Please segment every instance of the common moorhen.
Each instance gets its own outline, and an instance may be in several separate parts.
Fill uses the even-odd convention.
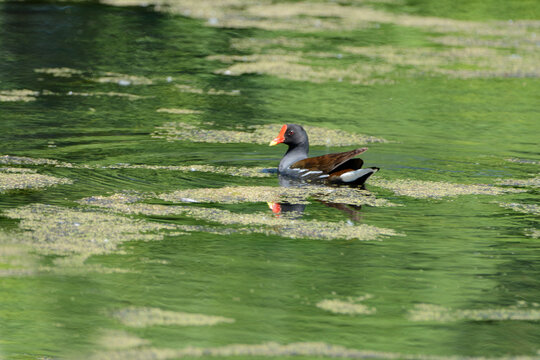
[[[329,154],[315,157],[308,158],[309,144],[307,133],[302,126],[294,124],[287,124],[282,127],[278,136],[270,142],[270,146],[283,143],[289,146],[287,151],[279,163],[278,171],[280,175],[296,179],[307,182],[318,182],[330,185],[338,185],[361,186],[373,174],[380,169],[376,167],[361,169],[363,164],[363,160],[353,157],[364,152],[368,149],[366,148],[361,148],[345,152]]]

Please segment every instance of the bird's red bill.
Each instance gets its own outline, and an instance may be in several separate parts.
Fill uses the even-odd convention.
[[[276,216],[279,216],[281,212],[281,205],[278,203],[269,202],[267,203],[269,207]]]
[[[287,129],[287,125],[283,125],[277,137],[270,142],[269,146],[273,146],[284,142],[285,140],[284,136]]]

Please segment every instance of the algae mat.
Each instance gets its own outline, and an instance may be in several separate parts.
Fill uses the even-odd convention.
[[[105,0],[99,2],[0,2],[0,294],[0,358],[11,359],[348,358],[410,359],[538,359],[540,347],[540,259],[538,118],[540,6],[534,1],[402,1],[398,0],[320,1]],[[365,147],[364,164],[381,168],[363,189],[302,186],[278,177],[276,168],[286,146],[267,146],[284,123],[302,123],[310,134],[312,156]]]

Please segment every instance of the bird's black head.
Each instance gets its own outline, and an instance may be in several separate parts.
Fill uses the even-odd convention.
[[[302,126],[294,124],[287,124],[282,127],[280,132],[276,138],[270,143],[270,146],[276,145],[280,143],[283,143],[293,147],[300,144],[308,144],[308,137],[306,132]]]

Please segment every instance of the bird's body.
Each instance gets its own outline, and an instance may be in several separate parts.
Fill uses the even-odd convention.
[[[379,170],[378,168],[368,168],[362,169],[363,161],[355,156],[365,152],[368,148],[361,148],[339,153],[330,154],[314,157],[308,157],[309,145],[308,135],[300,125],[292,124],[285,124],[281,129],[279,134],[270,144],[271,146],[276,144],[283,143],[289,146],[287,151],[281,160],[278,169],[279,175],[297,179],[306,182],[315,182],[324,183],[330,185],[338,185],[361,186],[371,175]]]

